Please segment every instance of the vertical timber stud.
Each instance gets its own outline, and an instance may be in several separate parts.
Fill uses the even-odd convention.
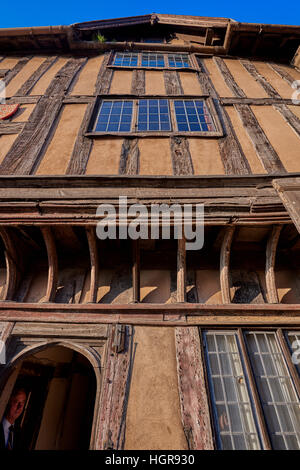
[[[136,303],[140,302],[140,246],[139,239],[132,241],[132,248],[133,260],[132,271],[133,291],[133,302]]]
[[[275,274],[274,270],[275,264],[276,253],[279,237],[282,229],[282,225],[277,225],[272,227],[271,233],[267,242],[266,253],[266,264],[265,271],[267,294],[267,299],[269,303],[277,303],[279,302],[275,279]]]
[[[186,243],[185,238],[180,238],[182,239],[178,239],[177,258],[177,302],[181,303],[186,302]]]
[[[201,359],[201,350],[198,327],[177,327],[175,330],[175,338],[177,369],[180,404],[181,408],[181,417],[184,431],[187,441],[190,450],[213,450],[213,440],[211,431],[209,407],[208,405],[203,366],[203,362]]]
[[[14,244],[10,237],[9,233],[6,228],[2,227],[0,230],[0,236],[3,242],[5,251],[6,273],[6,277],[5,288],[3,294],[3,300],[13,300],[14,295],[16,290],[18,277],[17,260],[17,256]]]
[[[223,304],[227,304],[231,303],[229,273],[230,256],[231,248],[233,237],[235,230],[235,226],[231,226],[226,228],[221,248],[220,257],[220,281],[222,298]]]
[[[120,348],[116,348],[115,342],[117,336],[115,329],[121,327],[118,325],[114,326],[110,324],[110,331],[108,339],[106,355],[106,360],[103,371],[99,412],[98,416],[100,421],[99,429],[101,430],[101,434],[96,438],[96,449],[101,450],[107,450],[109,449],[120,450],[124,449],[126,416],[133,361],[134,354],[133,341],[134,329],[130,326],[125,325],[123,349],[119,352],[115,352]]]
[[[98,280],[99,269],[98,254],[97,240],[95,231],[95,227],[86,227],[86,231],[88,242],[90,257],[91,268],[90,277],[90,287],[89,298],[88,302],[93,303],[97,302]]]
[[[220,105],[220,98],[209,76],[209,73],[204,62],[200,59],[198,59],[198,64],[200,68],[201,72],[197,74],[199,81],[204,93],[208,94],[213,98],[214,104],[216,109],[224,131],[224,137],[218,139],[220,153],[225,173],[226,174],[244,175],[251,174],[251,169],[247,159],[241,147],[238,139],[235,133],[228,115],[224,107]]]
[[[52,231],[50,227],[41,227],[42,233],[46,247],[48,260],[48,273],[47,288],[45,298],[45,302],[54,302],[57,288],[58,276],[58,264],[56,248],[54,237]]]
[[[91,119],[94,106],[94,102],[88,103],[88,105],[81,125],[76,139],[66,174],[80,175],[85,173],[90,154],[93,144],[93,140],[84,135],[87,129]],[[107,68],[110,56],[110,52],[106,52],[97,77],[94,96],[101,94],[108,94],[110,89],[113,75],[113,70]]]

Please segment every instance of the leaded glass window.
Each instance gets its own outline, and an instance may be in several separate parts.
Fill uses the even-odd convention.
[[[162,99],[153,99],[145,100],[143,99],[138,101],[138,116],[137,131],[171,131],[170,115],[169,110],[168,100]]]
[[[142,53],[141,64],[141,66],[146,67],[148,67],[161,68],[165,66],[164,58],[164,54],[154,53]]]
[[[123,53],[117,52],[114,57],[114,60],[113,65],[126,67],[127,66],[137,66],[138,64],[138,54],[136,53]]]
[[[188,55],[186,54],[168,54],[168,63],[169,67],[180,68],[188,68],[190,67]]]
[[[216,131],[216,129],[211,116],[207,107],[203,100],[175,100],[174,102],[177,125],[178,131],[187,131],[193,132],[206,131]]]
[[[237,450],[250,449],[255,450],[261,448],[253,414],[245,377],[239,352],[236,335],[232,333],[207,332],[205,335],[206,350],[206,354],[210,383],[211,392],[213,397],[214,416],[217,430],[218,444],[221,449],[228,450],[228,449]]]
[[[246,339],[252,367],[254,372],[255,378],[267,424],[273,448],[278,450],[285,449],[300,449],[300,410],[299,401],[281,350],[274,332],[246,332]]]
[[[125,100],[103,100],[101,103],[99,112],[96,123],[95,130],[97,132],[128,132],[131,130],[131,126],[133,107],[133,101]]]

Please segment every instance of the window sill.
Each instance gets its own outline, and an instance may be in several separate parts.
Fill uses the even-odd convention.
[[[131,138],[158,137],[190,137],[215,138],[219,138],[224,136],[223,132],[186,132],[170,131],[166,132],[152,131],[146,131],[144,132],[88,132],[84,134],[85,137],[92,138],[115,137]]]

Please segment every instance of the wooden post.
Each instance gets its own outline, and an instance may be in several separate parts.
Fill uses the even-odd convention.
[[[89,248],[91,268],[90,279],[90,289],[89,298],[88,302],[92,303],[97,302],[98,280],[98,276],[99,270],[97,242],[95,231],[95,227],[87,227],[86,230]]]
[[[272,231],[270,235],[267,243],[266,252],[266,264],[265,271],[267,294],[267,299],[269,303],[278,303],[279,301],[276,287],[274,267],[275,265],[275,261],[277,246],[282,227],[281,225],[273,226]]]
[[[180,238],[182,239],[178,239],[177,260],[177,302],[186,302],[186,243],[185,238]]]
[[[17,260],[17,256],[14,244],[11,239],[9,233],[6,228],[2,227],[0,230],[0,235],[2,239],[4,245],[5,251],[6,273],[6,279],[5,288],[3,294],[3,300],[13,300],[17,285],[18,273],[16,262]]]
[[[139,240],[135,240],[132,242],[133,260],[132,272],[133,290],[133,302],[136,303],[140,302],[140,245]]]
[[[229,274],[229,267],[230,259],[231,245],[235,229],[234,225],[227,228],[223,240],[221,248],[220,259],[220,280],[222,299],[223,303],[228,304],[226,303],[231,303],[230,289]]]
[[[54,237],[50,227],[41,227],[41,229],[46,247],[48,259],[48,273],[47,288],[45,298],[45,302],[54,302],[57,288],[58,276],[58,264],[56,248]]]

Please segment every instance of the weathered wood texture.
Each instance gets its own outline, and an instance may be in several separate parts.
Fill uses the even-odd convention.
[[[139,139],[137,138],[131,139],[133,138],[127,138],[129,139],[124,139],[121,150],[121,153],[119,165],[119,175],[135,175],[139,174],[140,154],[138,145]]]
[[[279,237],[283,226],[278,225],[273,227],[269,237],[266,248],[266,265],[265,272],[267,292],[267,298],[269,303],[279,303],[278,295],[276,287],[275,274],[275,265],[276,253]]]
[[[133,70],[132,72],[132,76],[131,93],[135,95],[144,95],[145,93],[145,70]]]
[[[220,255],[220,280],[222,299],[223,303],[227,304],[231,303],[230,286],[230,270],[229,272],[230,260],[231,246],[235,229],[234,225],[226,228],[224,232],[224,236],[221,248]]]
[[[186,243],[184,238],[180,239],[178,239],[177,254],[177,302],[185,302],[186,300]]]
[[[4,247],[5,252],[6,274],[6,278],[4,290],[2,295],[4,300],[13,300],[14,294],[15,294],[19,278],[18,259],[16,248],[14,242],[11,237],[9,231],[5,227],[1,227],[0,232],[0,236],[2,240]]]
[[[281,97],[268,81],[260,74],[253,63],[248,60],[242,60],[244,59],[240,60],[240,61],[244,67],[250,74],[262,87],[270,97],[274,98],[278,98],[280,99]]]
[[[291,127],[296,133],[300,138],[300,119],[284,104],[275,104],[274,107],[277,111],[279,111],[285,120]]]
[[[58,278],[58,262],[56,248],[55,240],[52,231],[50,227],[42,227],[41,229],[43,236],[47,252],[48,262],[48,273],[47,288],[45,298],[45,302],[51,302],[55,300]]]
[[[40,337],[44,338],[48,337],[81,338],[89,338],[106,339],[108,334],[108,326],[106,325],[77,324],[65,323],[48,323],[39,322],[35,323],[29,322],[16,322],[13,327],[10,333],[14,336],[29,337]]]
[[[273,185],[277,191],[284,205],[295,225],[300,234],[300,178],[292,178],[290,179],[285,179],[273,180]]]
[[[133,293],[133,302],[140,302],[140,245],[139,240],[132,240],[132,264],[133,262],[132,269]]]
[[[18,134],[19,133],[23,130],[24,126],[24,123],[20,122],[6,122],[0,121],[0,135]]]
[[[219,57],[214,57],[214,61],[217,65],[223,77],[226,84],[236,97],[240,97],[245,98],[246,96],[244,92],[239,86],[234,79],[229,69],[223,59]]]
[[[93,144],[93,140],[85,136],[84,134],[87,130],[91,119],[94,107],[94,99],[88,105],[81,125],[76,139],[66,174],[78,175],[85,174],[86,168]],[[95,89],[95,95],[104,94],[104,95],[109,93],[113,75],[113,71],[107,68],[108,63],[109,61],[110,53],[106,52],[96,80]],[[74,97],[68,97],[68,100],[74,100]]]
[[[239,115],[244,127],[248,134],[252,142],[258,156],[261,162],[268,173],[287,173],[282,163],[267,137],[260,126],[251,108],[247,105],[240,104],[235,106],[235,110],[236,109]]]
[[[126,326],[125,333],[124,349],[119,353],[114,352],[114,338],[115,326],[111,326],[107,348],[106,359],[103,372],[99,413],[101,434],[96,437],[96,448],[102,450],[109,449],[120,450],[124,449],[126,416],[131,378],[132,370],[134,359],[134,330],[131,326]]]
[[[40,98],[23,130],[14,142],[11,148],[0,165],[0,174],[29,174],[34,172],[37,167],[48,137],[53,125],[59,114],[64,96],[76,74],[87,60],[80,58],[75,58],[68,61],[57,74],[47,89],[44,96]]]
[[[216,109],[222,125],[225,136],[218,140],[223,166],[226,174],[239,175],[244,175],[251,174],[251,170],[246,157],[240,145],[229,118],[224,107],[220,106],[220,98],[214,87],[204,62],[198,59],[198,61],[201,71],[198,75],[199,81],[204,93],[209,94],[213,98]]]
[[[16,65],[7,73],[5,75],[2,79],[6,86],[7,86],[12,79],[19,73],[28,62],[31,58],[31,56],[27,57],[24,57],[18,61]]]
[[[99,261],[98,250],[97,239],[94,227],[87,227],[86,232],[88,241],[90,257],[91,268],[90,277],[90,286],[89,297],[88,302],[96,302],[97,300],[98,281],[99,273]]]
[[[285,70],[280,67],[280,65],[273,63],[269,63],[269,66],[282,78],[290,85],[295,82],[295,78],[291,75]]]
[[[171,137],[170,140],[171,155],[172,159],[173,173],[175,175],[181,176],[186,175],[194,175],[194,170],[191,155],[189,149],[188,139],[184,137]]]
[[[178,72],[165,70],[164,73],[164,78],[166,93],[168,95],[179,95],[183,94],[183,91],[181,83]]]
[[[182,423],[187,442],[190,450],[206,450],[213,449],[213,443],[205,382],[201,352],[199,334],[197,327],[176,327],[175,332],[176,356],[177,364],[178,382]]]
[[[23,97],[29,94],[32,89],[37,82],[44,74],[55,62],[57,59],[57,57],[48,57],[38,68],[26,81],[19,89],[15,94],[15,96],[19,96]]]

